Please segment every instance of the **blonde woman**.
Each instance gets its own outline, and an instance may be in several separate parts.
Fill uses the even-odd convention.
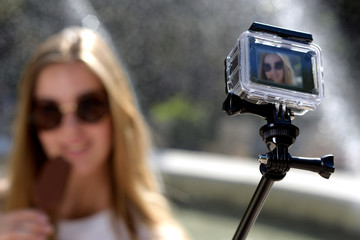
[[[5,214],[0,215],[0,239],[72,239],[77,240],[102,239],[106,240],[119,239],[123,240],[184,239],[183,233],[172,218],[166,201],[160,193],[156,182],[148,167],[146,160],[148,148],[148,133],[143,119],[135,105],[135,101],[127,82],[127,77],[113,53],[112,49],[93,31],[73,26],[51,37],[39,47],[26,67],[21,80],[13,149],[11,157],[10,176],[10,186],[5,205]],[[35,208],[32,194],[36,185],[36,179],[45,163],[60,156],[71,165],[71,171],[65,192],[55,218]]]
[[[259,75],[261,80],[266,80],[279,84],[285,84],[290,85],[294,84],[294,74],[290,62],[286,56],[276,53],[266,53],[268,54],[263,54],[261,57],[259,71]]]

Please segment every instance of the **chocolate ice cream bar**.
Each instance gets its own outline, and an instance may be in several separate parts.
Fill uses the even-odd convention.
[[[71,165],[61,157],[57,157],[57,158],[49,160],[46,162],[38,178],[37,183],[34,190],[33,197],[35,204],[37,208],[44,211],[52,216],[56,214],[57,210],[61,203],[66,187],[70,173]]]

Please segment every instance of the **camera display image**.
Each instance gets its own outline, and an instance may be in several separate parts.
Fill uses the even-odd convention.
[[[250,45],[250,80],[255,83],[267,85],[307,93],[315,93],[313,76],[312,71],[311,52],[299,52],[288,49],[269,46],[254,43]]]

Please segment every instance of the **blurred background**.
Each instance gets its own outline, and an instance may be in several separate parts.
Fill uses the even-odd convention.
[[[357,155],[360,148],[359,128],[360,109],[358,105],[360,97],[357,91],[360,87],[359,76],[360,46],[358,26],[360,19],[360,2],[355,0],[221,0],[135,0],[0,0],[0,154],[4,164],[11,144],[12,134],[12,124],[17,97],[16,88],[21,71],[29,56],[36,46],[50,35],[69,25],[81,25],[101,32],[112,44],[127,69],[141,109],[153,132],[154,145],[159,157],[172,156],[170,150],[195,161],[203,157],[196,155],[202,153],[208,156],[225,156],[230,162],[248,159],[256,164],[256,155],[268,152],[258,133],[259,128],[265,124],[264,120],[250,115],[229,117],[222,110],[222,104],[226,97],[224,89],[224,59],[234,46],[239,35],[248,29],[252,22],[256,21],[311,33],[315,43],[322,48],[326,98],[317,110],[296,118],[293,123],[300,128],[300,135],[290,151],[294,156],[317,157],[331,153],[335,155],[337,170],[353,183],[358,183],[360,161]],[[223,209],[214,215],[212,223],[204,222],[201,226],[201,219],[209,219],[208,209],[192,216],[191,208],[173,194],[169,193],[174,200],[174,210],[184,222],[194,218],[200,225],[192,224],[189,230],[195,239],[211,239],[205,232],[222,222],[228,229],[217,230],[218,235],[215,239],[230,239],[242,214],[241,209],[233,216]],[[175,181],[169,168],[163,168],[165,185],[169,186],[168,182]],[[358,189],[339,185],[338,187],[349,191],[359,200],[360,194]],[[336,239],[329,236],[324,238],[319,234],[312,238],[299,235],[299,239]],[[255,188],[250,184],[245,195],[251,195]],[[297,239],[282,230],[285,239]],[[339,233],[352,235],[351,230],[345,228]],[[351,219],[354,228],[360,227],[360,223]],[[256,181],[262,177],[255,168]],[[267,232],[266,225],[258,231]],[[181,190],[186,192],[186,183]],[[259,236],[254,239],[267,239]]]

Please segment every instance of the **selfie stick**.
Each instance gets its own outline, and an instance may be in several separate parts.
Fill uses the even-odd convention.
[[[249,102],[232,93],[228,93],[227,98],[223,104],[223,109],[230,115],[242,114],[249,113],[257,115],[267,120],[267,124],[260,128],[259,132],[269,151],[266,155],[259,155],[258,160],[260,163],[260,169],[262,177],[232,240],[245,240],[250,230],[257,218],[262,208],[274,182],[282,180],[288,171],[292,168],[307,170],[319,173],[323,177],[328,179],[335,170],[334,163],[334,157],[331,155],[327,155],[320,158],[312,158],[294,157],[288,152],[288,148],[294,143],[299,133],[299,129],[291,123],[291,119],[292,115],[291,110],[281,105],[270,104],[257,104]],[[280,31],[283,36],[288,35],[298,40],[305,36],[297,31],[295,36],[291,35],[293,32],[285,31]],[[273,30],[271,26],[266,25],[256,24],[257,31],[264,30],[269,31]],[[306,38],[309,43],[312,39]]]

